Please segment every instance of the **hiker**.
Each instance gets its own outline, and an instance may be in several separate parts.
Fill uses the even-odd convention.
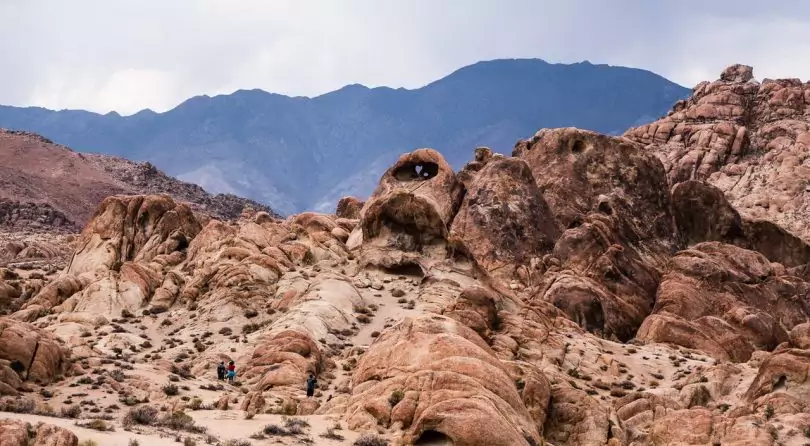
[[[308,379],[307,380],[307,386],[306,393],[308,398],[313,396],[314,395],[314,391],[317,381],[313,374],[310,374]]]
[[[235,374],[235,366],[234,361],[230,361],[228,366],[227,369],[227,376],[229,383],[233,383],[234,382]]]
[[[217,379],[219,380],[223,380],[225,379],[226,371],[227,370],[224,361],[221,361],[217,367]]]

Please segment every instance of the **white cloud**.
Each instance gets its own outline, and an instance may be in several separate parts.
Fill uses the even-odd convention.
[[[810,39],[810,2],[784,0],[765,7],[753,0],[660,2],[645,0],[571,0],[564,2],[532,0],[451,0],[437,1],[317,0],[168,0],[0,0],[0,55],[0,103],[132,113],[146,107],[163,112],[193,95],[225,93],[246,87],[293,95],[317,95],[352,83],[416,88],[477,60],[512,57],[538,57],[554,62],[588,61],[647,68],[689,87],[704,79],[715,79],[724,66],[736,62],[754,64],[757,77],[810,77]]]

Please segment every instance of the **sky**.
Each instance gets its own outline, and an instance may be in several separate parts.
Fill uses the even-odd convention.
[[[810,80],[810,1],[616,0],[289,0],[0,0],[0,104],[132,114],[146,107],[159,112],[173,108],[187,98],[203,94],[213,95],[254,88],[294,96],[316,96],[349,84],[417,88],[474,62],[502,58],[539,58],[552,62],[570,63],[584,61],[648,69],[689,88],[703,80],[715,80],[724,67],[737,62],[752,65],[757,79],[787,77]]]

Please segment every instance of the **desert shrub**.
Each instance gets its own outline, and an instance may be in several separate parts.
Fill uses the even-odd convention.
[[[80,416],[82,411],[81,407],[78,405],[72,405],[68,406],[61,407],[61,413],[62,417],[74,419]]]
[[[297,426],[304,428],[309,427],[310,427],[310,425],[308,421],[304,419],[291,417],[292,418],[286,418],[284,419],[285,425],[286,427]]]
[[[250,442],[246,440],[229,440],[224,443],[223,442],[223,446],[251,446]]]
[[[168,396],[174,396],[179,394],[179,389],[177,385],[169,383],[170,384],[165,384],[162,388],[163,392]]]
[[[98,443],[95,441],[91,439],[87,439],[83,441],[79,443],[78,442],[78,446],[98,446]]]
[[[195,396],[190,402],[189,401],[188,407],[193,410],[198,410],[201,408],[202,404],[202,400],[198,397]]]
[[[401,389],[395,389],[391,394],[389,397],[388,401],[392,407],[396,406],[403,399],[404,399],[405,394],[404,393]]]
[[[133,408],[129,410],[123,421],[124,425],[127,426],[134,424],[145,425],[153,425],[157,423],[158,419],[158,411],[155,407],[147,405]]]
[[[140,443],[135,439],[130,439],[128,443],[128,446],[140,446]]]
[[[356,439],[352,444],[352,446],[388,446],[389,442],[383,438],[379,436],[370,434],[365,434]]]
[[[247,323],[249,324],[245,324],[242,328],[242,334],[248,334],[252,333],[256,331],[260,328],[260,325],[256,323]]]
[[[219,334],[227,336],[230,336],[232,333],[232,329],[229,327],[224,327],[219,330]]]
[[[33,413],[36,408],[36,403],[33,399],[25,398],[19,399],[9,399],[4,401],[0,401],[0,411],[15,413]]]
[[[258,312],[256,310],[252,309],[248,309],[244,311],[244,316],[249,319],[258,316]]]
[[[772,418],[774,414],[774,410],[772,406],[768,405],[767,405],[764,412],[765,418],[768,419]]]
[[[175,430],[181,430],[198,433],[205,432],[205,428],[200,426],[196,426],[193,418],[181,411],[176,411],[166,415],[159,422],[160,425]]]
[[[288,435],[288,432],[282,427],[275,424],[269,424],[264,427],[262,431],[265,435],[272,436],[279,436]]]
[[[328,439],[330,439],[338,441],[342,441],[346,438],[345,437],[335,432],[333,428],[329,427],[331,428],[327,428],[326,432],[322,433],[320,437]]]
[[[185,439],[183,441],[183,446],[196,446],[197,442],[191,437],[185,437]]]
[[[108,426],[104,420],[100,419],[94,419],[84,423],[77,423],[77,426],[81,427],[100,431],[104,432],[105,431],[114,431],[114,426]]]
[[[174,374],[179,376],[185,379],[192,379],[195,377],[191,373],[189,364],[184,364],[180,366],[173,364],[170,371]]]
[[[109,372],[109,376],[115,380],[115,381],[120,382],[124,381],[127,377],[122,369],[115,369]]]
[[[83,376],[85,377],[81,377],[77,382],[79,384],[83,384],[85,385],[94,383],[92,378],[88,376]]]

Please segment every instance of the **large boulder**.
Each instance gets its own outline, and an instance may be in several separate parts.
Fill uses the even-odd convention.
[[[561,232],[542,194],[536,184],[529,166],[522,160],[515,157],[491,161],[480,171],[468,188],[460,209],[452,224],[449,238],[489,273],[499,272],[509,276],[520,264],[528,264],[531,258],[540,258],[551,251]]]
[[[353,377],[353,390],[348,407],[348,422],[351,429],[370,429],[380,425],[387,427],[397,426],[403,429],[403,441],[408,444],[431,438],[443,438],[456,446],[489,445],[522,445],[539,444],[538,426],[532,419],[502,363],[495,357],[487,344],[472,330],[447,317],[426,315],[413,319],[409,318],[384,331],[359,362]]]
[[[771,263],[762,254],[718,242],[706,242],[679,253],[673,257],[661,281],[652,315],[646,319],[637,334],[638,339],[650,342],[667,342],[701,350],[719,359],[745,361],[758,349],[771,350],[781,343],[789,340],[788,332],[795,326],[808,321],[810,307],[804,298],[810,290],[810,285],[802,280],[787,274],[781,265]]]
[[[688,180],[675,185],[672,190],[673,212],[683,243],[688,246],[709,241],[719,241],[759,252],[773,262],[778,262],[790,268],[810,263],[810,244],[772,222],[765,220],[753,220],[741,217],[737,210],[733,208],[720,189],[702,181]]]
[[[367,262],[386,267],[393,267],[411,263],[419,252],[425,253],[432,246],[444,246],[451,222],[460,204],[463,190],[452,169],[437,151],[430,149],[420,149],[404,155],[384,173],[376,190],[363,207],[359,230],[363,241],[364,257]]]
[[[21,380],[28,380],[44,384],[48,384],[61,377],[66,371],[69,365],[68,361],[69,353],[52,335],[27,323],[21,322],[7,318],[0,318],[0,368],[4,369],[8,367],[16,373]],[[15,384],[15,379],[9,384]]]
[[[202,228],[188,205],[175,203],[171,197],[163,195],[151,196],[114,196],[106,198],[99,206],[95,214],[82,233],[80,243],[67,270],[70,274],[78,274],[95,271],[99,269],[116,270],[126,261],[149,261],[158,255],[184,250]]]

